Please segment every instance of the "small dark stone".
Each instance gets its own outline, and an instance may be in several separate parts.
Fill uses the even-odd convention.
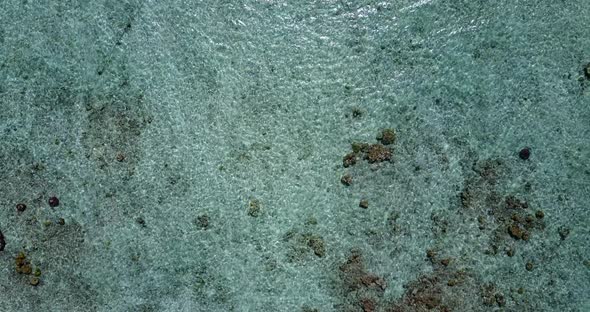
[[[569,235],[570,233],[570,229],[565,227],[560,227],[558,230],[561,240],[565,240]]]
[[[24,252],[20,251],[18,254],[15,258],[15,268],[17,273],[22,274],[28,275],[32,274],[33,271],[30,262]]]
[[[437,253],[436,251],[432,249],[428,249],[426,253],[427,256],[431,261],[436,257]]]
[[[523,160],[528,160],[530,156],[531,153],[530,148],[526,147],[522,149],[521,149],[519,153],[519,157]]]
[[[59,218],[58,220],[58,224],[61,225],[65,225],[65,219],[63,218]]]
[[[509,257],[513,257],[515,254],[515,249],[513,248],[509,248],[506,252],[506,253]]]
[[[345,175],[341,177],[341,183],[347,186],[350,186],[352,184],[353,180],[352,176],[348,174],[345,174]]]
[[[18,212],[24,212],[26,210],[27,206],[25,204],[21,203],[20,203],[16,205],[16,208]]]
[[[359,207],[366,209],[368,208],[369,204],[368,200],[364,199],[362,199],[359,204]]]
[[[584,74],[586,78],[586,79],[590,79],[590,63],[588,63],[584,68]]]
[[[143,217],[138,217],[137,219],[136,217],[136,222],[143,227],[147,226],[146,225],[146,223]]]
[[[126,158],[125,154],[121,153],[118,153],[116,156],[116,160],[119,162],[123,162]]]
[[[324,257],[325,253],[325,245],[323,240],[320,236],[314,235],[307,235],[307,240],[308,238],[307,245],[313,250],[315,255],[319,257]]]
[[[380,135],[378,135],[377,139],[384,145],[389,145],[395,143],[396,139],[396,135],[395,130],[391,129],[387,128],[389,129],[384,129]]]
[[[352,117],[354,118],[358,118],[362,117],[364,113],[363,112],[360,108],[353,108],[352,111]]]
[[[532,184],[530,182],[526,182],[524,185],[524,190],[528,192],[531,192],[532,190]]]
[[[501,293],[497,293],[496,295],[495,293],[495,298],[498,305],[498,306],[502,307],[505,306],[506,302],[505,298],[504,297]]]
[[[40,282],[40,279],[37,277],[32,277],[30,280],[30,284],[33,286],[38,286]]]
[[[261,208],[262,208],[260,203],[259,200],[255,199],[251,199],[249,202],[248,207],[248,215],[252,217],[257,217],[261,215]]]
[[[6,244],[4,236],[2,232],[0,230],[0,251],[3,251],[5,247]]]
[[[544,217],[544,212],[540,210],[535,213],[536,218],[541,219],[545,218]]]
[[[526,263],[526,270],[528,271],[532,271],[534,269],[534,265],[532,261],[530,261]]]
[[[202,216],[198,216],[195,222],[198,227],[202,229],[207,229],[209,225],[209,219],[208,215],[200,215]]]
[[[522,230],[521,226],[516,222],[514,223],[508,227],[508,232],[510,235],[511,236],[516,239],[523,239],[524,233],[526,233],[526,232],[523,228]]]
[[[53,208],[59,206],[60,203],[58,198],[54,196],[52,197],[50,197],[48,201],[49,206]]]
[[[472,193],[469,189],[465,188],[460,194],[460,198],[462,207],[467,208],[469,208],[471,205],[472,197],[473,199]]]
[[[356,164],[356,154],[353,152],[344,156],[343,161],[343,166],[346,168],[350,166],[352,166]]]

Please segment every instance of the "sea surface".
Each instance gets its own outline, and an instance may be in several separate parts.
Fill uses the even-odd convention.
[[[590,311],[590,0],[507,0],[291,1],[281,0],[155,1],[103,0],[92,1],[2,0],[0,10],[0,312],[56,311],[361,312],[482,311]]]

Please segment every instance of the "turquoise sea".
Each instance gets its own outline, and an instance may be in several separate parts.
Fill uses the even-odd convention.
[[[384,0],[327,0],[305,1],[269,0],[168,1],[110,0],[85,1],[5,0],[0,1],[0,312],[57,311],[357,312],[488,311],[590,311],[590,0]]]

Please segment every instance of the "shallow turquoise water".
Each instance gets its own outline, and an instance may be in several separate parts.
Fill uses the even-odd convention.
[[[583,72],[590,62],[589,1],[421,1],[174,1],[163,3],[133,1],[55,2],[3,1],[0,5],[0,191],[0,229],[6,244],[0,255],[0,311],[398,311],[586,311],[590,309],[589,203],[590,199],[590,77]],[[377,138],[384,128],[396,130],[388,161],[372,162],[368,146],[353,156],[357,164],[344,168],[343,159],[359,141],[380,148]],[[57,195],[61,205],[51,208],[47,201]],[[522,148],[530,148],[530,159],[518,157]],[[346,174],[353,178],[350,186],[340,181]],[[16,210],[17,203],[27,204],[23,212]]]

